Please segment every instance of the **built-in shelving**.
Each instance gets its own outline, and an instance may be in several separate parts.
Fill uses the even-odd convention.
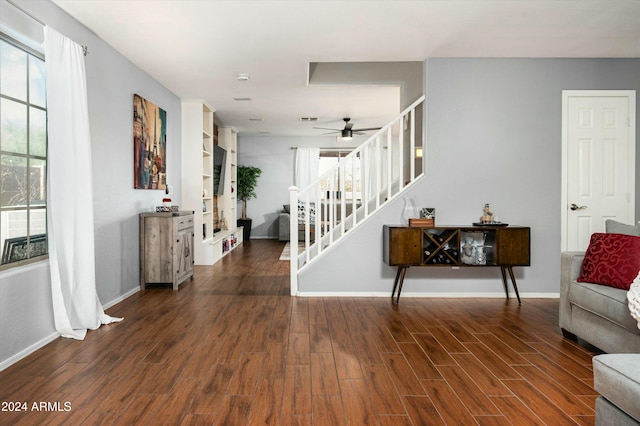
[[[214,124],[214,109],[206,102],[202,100],[182,100],[182,209],[194,211],[194,238],[195,264],[204,265],[214,264],[213,248],[212,244],[214,237],[214,210],[213,179],[213,155],[215,139]],[[200,163],[202,167],[197,167]]]

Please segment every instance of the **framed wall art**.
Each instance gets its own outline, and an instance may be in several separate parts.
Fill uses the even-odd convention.
[[[166,112],[153,103],[134,93],[133,104],[133,131],[134,153],[134,189],[156,189],[165,190],[167,181],[166,170]]]

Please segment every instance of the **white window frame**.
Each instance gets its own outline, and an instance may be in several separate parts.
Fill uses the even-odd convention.
[[[24,206],[0,206],[0,250],[4,255],[5,240],[16,236],[10,233],[9,225],[12,219],[11,216],[16,216],[16,212],[26,212],[26,223],[25,223],[27,242],[29,245],[33,236],[44,234],[46,240],[46,210],[47,206],[46,197],[46,189],[47,181],[45,172],[43,178],[44,204],[32,204],[29,202]],[[28,63],[26,68],[27,76],[27,95],[26,100],[16,99],[0,92],[0,99],[5,99],[20,103],[25,105],[27,109],[27,124],[26,122],[27,136],[26,138],[27,144],[26,154],[7,151],[3,151],[1,136],[0,137],[0,155],[7,155],[18,156],[26,159],[27,163],[27,179],[29,179],[30,161],[33,160],[44,161],[46,171],[47,160],[47,156],[34,155],[29,152],[30,112],[30,108],[35,108],[46,113],[46,104],[44,107],[31,103],[29,97],[29,87],[30,83]],[[0,39],[5,42],[23,51],[28,55],[44,61],[44,55],[37,51],[9,36],[4,33],[0,32]],[[48,258],[48,253],[38,255],[34,255],[28,254],[28,258],[21,260],[3,264],[0,264],[0,271],[35,262]],[[34,232],[32,225],[33,213],[41,211],[44,212],[40,215],[43,223],[40,228],[44,232]],[[31,199],[29,192],[29,185],[27,185],[27,200]],[[0,180],[1,176],[2,165],[0,162]],[[2,111],[0,111],[1,118]]]

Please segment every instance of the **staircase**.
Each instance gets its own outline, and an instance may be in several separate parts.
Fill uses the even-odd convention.
[[[406,187],[423,174],[423,107],[426,99],[422,96],[343,159],[306,188],[289,187],[292,211],[297,205],[297,221],[293,211],[290,223],[290,236],[291,258],[290,264],[291,284],[291,295],[297,295],[298,289],[297,280],[299,271],[318,259],[353,229],[363,223],[373,214],[403,192]]]

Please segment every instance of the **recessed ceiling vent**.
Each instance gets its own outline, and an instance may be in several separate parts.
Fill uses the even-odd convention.
[[[250,101],[253,100],[249,97],[234,97],[233,99],[236,101]]]
[[[305,122],[314,122],[318,120],[318,117],[300,117],[300,121]]]

